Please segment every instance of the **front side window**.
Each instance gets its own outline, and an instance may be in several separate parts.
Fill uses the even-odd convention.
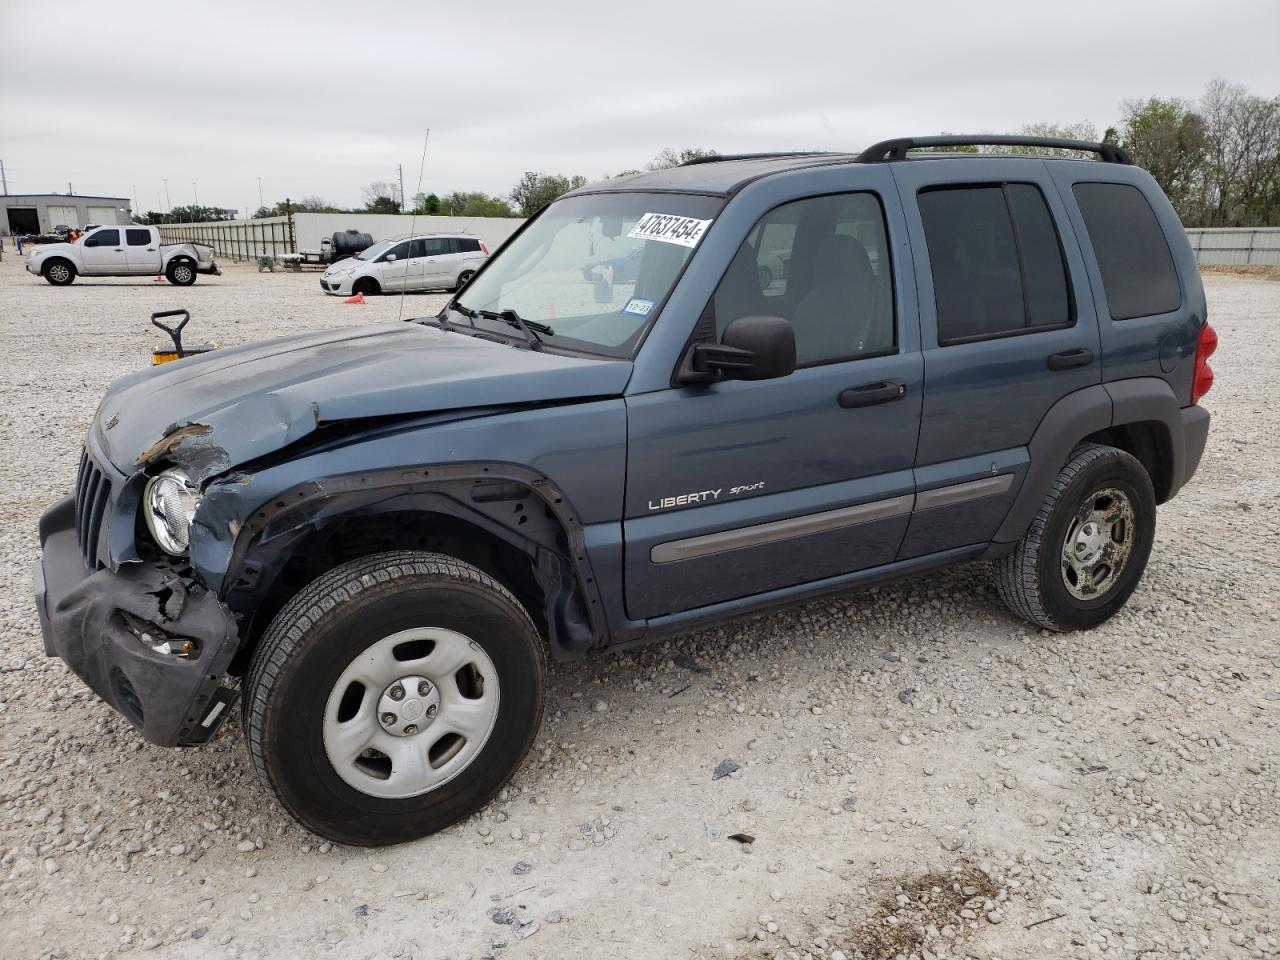
[[[940,345],[949,345],[1072,325],[1073,313],[1062,249],[1048,207],[1038,188],[1030,184],[1006,183],[922,190],[918,198],[933,279]]]
[[[893,352],[895,341],[893,295],[884,217],[878,198],[867,192],[809,198],[784,204],[765,214],[748,233],[712,297],[718,339],[728,324],[741,316],[768,315],[785,317],[794,329],[799,366]]]
[[[119,230],[115,229],[110,229],[106,230],[100,230],[91,235],[84,243],[88,246],[114,246],[120,244],[120,237]]]
[[[146,246],[151,240],[151,234],[149,230],[141,229],[128,229],[126,232],[127,242],[129,246]]]
[[[1129,184],[1082,182],[1072,187],[1096,256],[1111,317],[1114,321],[1163,314],[1177,309],[1181,303],[1181,293],[1176,270],[1168,244],[1149,203],[1137,188]]]
[[[511,310],[528,322],[538,324],[537,332],[544,343],[613,356],[629,356],[655,317],[705,231],[709,229],[724,200],[700,195],[615,192],[564,197],[550,205],[493,257],[456,300],[467,322],[509,334],[512,327],[491,315]]]

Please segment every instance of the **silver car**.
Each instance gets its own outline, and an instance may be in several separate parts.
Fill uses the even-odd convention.
[[[489,256],[488,246],[477,237],[463,234],[426,234],[378,241],[355,257],[342,260],[328,268],[321,278],[321,287],[326,294],[341,296],[427,290],[456,290],[465,285]]]

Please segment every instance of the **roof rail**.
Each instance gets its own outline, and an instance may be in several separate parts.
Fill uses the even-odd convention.
[[[724,161],[750,160],[761,159],[777,159],[798,157],[817,156],[833,153],[832,151],[784,151],[782,152],[767,152],[732,154],[711,154],[706,156],[698,157],[683,162],[678,166],[685,166]]]
[[[932,147],[963,146],[1027,146],[1066,149],[1095,153],[1105,162],[1131,165],[1134,161],[1125,150],[1115,144],[1045,137],[985,134],[981,135],[952,135],[900,138],[882,141],[864,150],[858,157],[860,162],[871,163],[905,160],[909,150]]]

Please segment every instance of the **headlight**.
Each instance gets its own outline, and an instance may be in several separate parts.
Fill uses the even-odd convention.
[[[181,555],[187,553],[191,523],[201,499],[200,491],[180,469],[170,469],[154,477],[147,483],[144,493],[144,512],[148,528],[159,546],[170,554]]]

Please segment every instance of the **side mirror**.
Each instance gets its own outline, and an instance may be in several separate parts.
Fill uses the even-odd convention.
[[[397,260],[397,255],[393,253],[389,253],[383,258],[385,262],[393,262]]]
[[[728,379],[763,380],[788,376],[796,369],[796,350],[794,330],[785,318],[774,316],[746,316],[731,321],[725,329],[719,344],[711,343],[696,344],[693,349],[690,366],[695,374],[720,374]]]

